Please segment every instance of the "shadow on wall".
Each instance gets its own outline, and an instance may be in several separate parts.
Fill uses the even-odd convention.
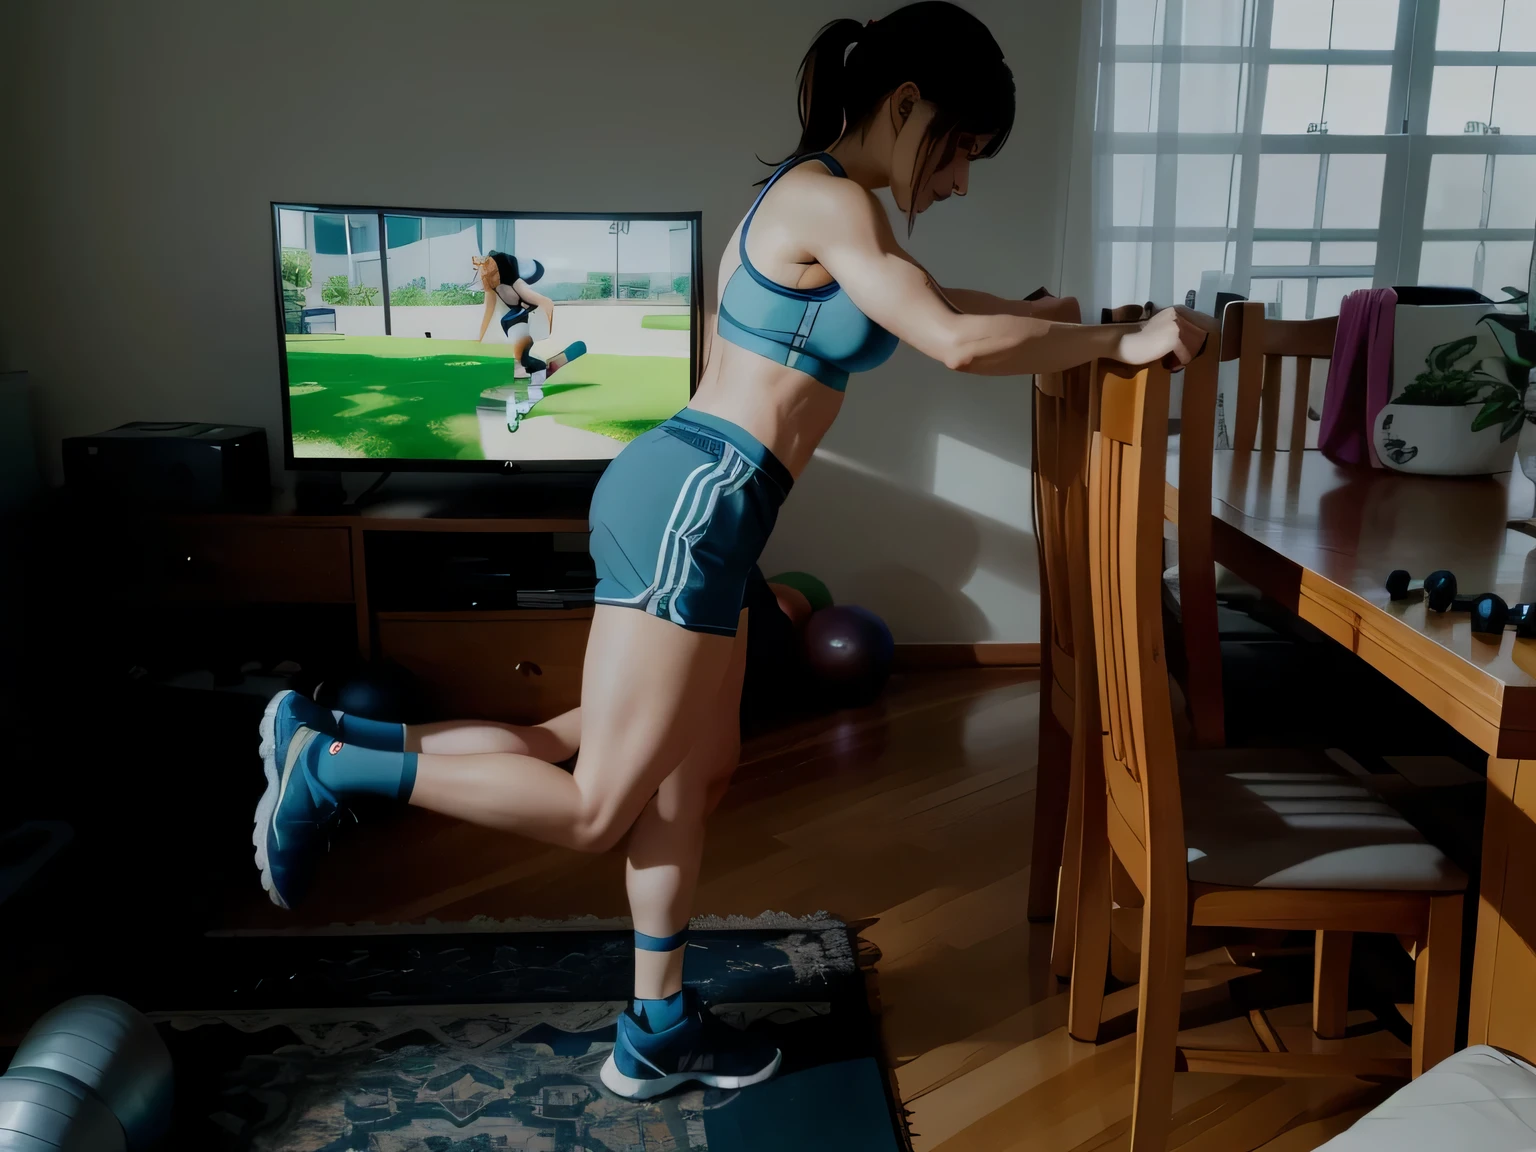
[[[1033,538],[1028,533],[925,492],[906,487],[860,464],[823,448],[798,480],[761,563],[766,575],[788,569],[809,570],[824,580],[840,602],[863,604],[882,614],[899,643],[970,641],[995,638],[996,602],[1013,601],[1034,612],[1038,603],[1037,559]]]

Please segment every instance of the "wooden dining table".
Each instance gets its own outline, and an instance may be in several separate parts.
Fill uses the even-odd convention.
[[[1495,640],[1473,635],[1467,612],[1435,613],[1420,599],[1393,603],[1384,586],[1389,571],[1405,568],[1416,580],[1439,568],[1454,572],[1461,596],[1495,592],[1509,604],[1536,602],[1536,488],[1519,473],[1483,478],[1424,477],[1376,469],[1339,467],[1313,449],[1301,452],[1215,452],[1213,459],[1213,559],[1364,660],[1489,754],[1488,779],[1468,1043],[1523,1045],[1536,1030],[1536,639],[1519,639],[1511,628]],[[1171,438],[1167,477],[1170,504],[1178,481],[1178,437]],[[1496,1013],[1492,1008],[1495,971],[1500,991]],[[1531,990],[1512,999],[1511,987]],[[1362,716],[1362,725],[1387,719]]]

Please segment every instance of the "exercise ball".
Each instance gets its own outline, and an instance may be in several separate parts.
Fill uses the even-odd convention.
[[[173,1074],[170,1054],[154,1025],[130,1005],[106,996],[88,996],[67,1001],[44,1014],[22,1040],[1,1083],[13,1078],[60,1087],[61,1077],[73,1080],[102,1102],[117,1119],[128,1152],[149,1148],[167,1132],[171,1117]]]
[[[893,638],[886,624],[873,612],[856,606],[842,605],[822,609],[811,616],[804,630],[804,648],[809,669],[829,701],[842,706],[867,704],[876,698],[890,675],[894,650]]]
[[[833,597],[824,583],[814,576],[804,572],[792,571],[783,573],[769,579],[770,584],[784,585],[799,591],[805,596],[813,611],[818,611],[834,605]]]
[[[769,587],[781,612],[797,628],[802,628],[813,612],[813,608],[805,594],[798,589],[786,584],[770,584]]]
[[[0,1149],[4,1152],[127,1152],[124,1128],[102,1100],[73,1078],[46,1068],[20,1068],[0,1077]]]
[[[389,723],[408,723],[415,717],[418,690],[416,680],[408,670],[393,661],[381,660],[358,664],[322,681],[315,690],[314,699],[326,707],[364,718]]]

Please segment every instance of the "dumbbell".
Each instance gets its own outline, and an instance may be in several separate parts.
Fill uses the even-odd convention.
[[[1476,597],[1458,597],[1456,576],[1448,570],[1439,570],[1432,572],[1421,581],[1413,581],[1406,570],[1398,569],[1389,574],[1385,586],[1392,601],[1401,601],[1413,599],[1420,593],[1424,596],[1430,609],[1441,613],[1449,611],[1470,611],[1475,601]]]
[[[1510,619],[1510,609],[1506,602],[1496,594],[1486,593],[1474,599],[1469,609],[1471,630],[1475,637],[1495,642],[1499,641]]]
[[[1515,625],[1517,638],[1536,639],[1536,604],[1522,603],[1510,607],[1497,595],[1489,593],[1477,598],[1471,613],[1471,621],[1473,633],[1490,639],[1499,637],[1508,625]]]

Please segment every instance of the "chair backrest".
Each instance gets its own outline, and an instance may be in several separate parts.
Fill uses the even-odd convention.
[[[1034,399],[1034,495],[1036,503],[1037,544],[1041,551],[1042,663],[1050,707],[1065,730],[1077,736],[1076,704],[1086,696],[1090,703],[1095,692],[1092,680],[1083,681],[1093,670],[1091,619],[1088,613],[1086,510],[1087,462],[1091,424],[1089,370],[1086,364],[1063,372],[1036,375]],[[1087,654],[1080,667],[1079,653]]]
[[[1150,900],[1154,884],[1161,898],[1176,900],[1185,882],[1186,864],[1177,759],[1163,634],[1160,591],[1169,391],[1169,374],[1160,367],[1131,368],[1103,359],[1091,365],[1097,428],[1093,435],[1088,479],[1090,582],[1110,841],[1135,883]]]
[[[1270,452],[1278,448],[1283,359],[1296,358],[1296,376],[1288,450],[1300,452],[1305,448],[1312,360],[1331,358],[1338,322],[1336,317],[1299,321],[1267,320],[1262,302],[1235,302],[1228,304],[1222,319],[1222,361],[1238,360],[1238,384],[1233,426],[1232,446],[1238,451],[1256,447]]]
[[[1165,491],[1164,515],[1177,526],[1181,621],[1186,670],[1183,679],[1193,743],[1198,747],[1220,747],[1225,744],[1224,715],[1211,515],[1212,473],[1219,366],[1223,351],[1214,337],[1185,369],[1180,410],[1180,445],[1177,495]],[[1214,334],[1215,319],[1205,318]]]

